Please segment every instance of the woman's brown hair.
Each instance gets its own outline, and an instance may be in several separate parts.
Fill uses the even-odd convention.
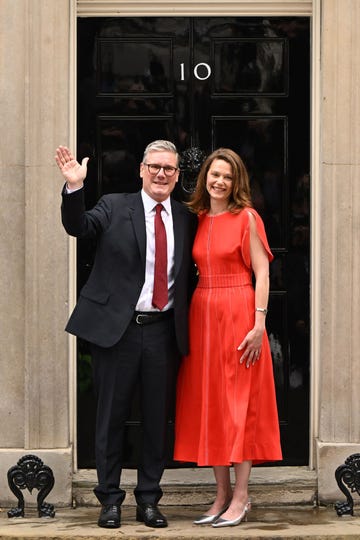
[[[196,187],[191,199],[187,204],[192,211],[196,213],[201,213],[210,209],[210,197],[206,187],[207,175],[211,165],[214,160],[222,160],[230,164],[232,171],[232,192],[230,196],[228,210],[235,213],[246,207],[252,207],[249,179],[245,165],[239,155],[232,150],[227,148],[219,148],[212,152],[203,163],[197,179]]]

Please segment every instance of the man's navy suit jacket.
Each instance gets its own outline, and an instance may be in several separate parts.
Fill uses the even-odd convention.
[[[144,209],[140,192],[124,194],[109,194],[102,197],[92,210],[85,211],[84,188],[67,195],[64,188],[62,195],[62,222],[67,233],[78,238],[96,238],[97,244],[94,263],[90,276],[81,291],[76,305],[66,326],[68,332],[103,347],[110,347],[119,341],[130,322],[145,280],[146,234]],[[191,253],[198,219],[181,203],[171,199],[175,246],[174,317],[177,345],[181,356],[188,353],[188,306],[195,281],[195,270]]]

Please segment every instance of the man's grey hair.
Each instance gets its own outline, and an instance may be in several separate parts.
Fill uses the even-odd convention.
[[[176,147],[172,142],[165,140],[157,140],[148,144],[146,148],[145,149],[143,157],[143,163],[147,162],[146,161],[147,156],[149,152],[160,151],[166,151],[174,153],[176,155],[177,163],[178,165],[179,161],[179,155],[177,151]]]

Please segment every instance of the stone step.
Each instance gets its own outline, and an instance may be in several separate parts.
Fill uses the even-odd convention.
[[[132,470],[123,471],[123,485],[128,494],[122,509],[122,524],[120,529],[102,529],[97,526],[99,505],[92,491],[96,482],[95,470],[82,470],[76,474],[73,481],[74,508],[55,508],[56,514],[53,519],[38,518],[34,507],[25,507],[25,519],[8,519],[5,507],[0,509],[0,539],[5,540],[79,540],[111,539],[134,540],[139,538],[147,540],[218,540],[223,539],[266,540],[360,540],[360,522],[358,505],[354,510],[355,516],[337,517],[333,504],[321,507],[317,503],[317,481],[315,472],[305,467],[254,467],[250,479],[250,492],[252,507],[248,521],[237,526],[218,529],[207,526],[195,526],[192,520],[207,509],[215,495],[215,485],[211,468],[169,469],[165,471],[162,484],[164,492],[160,508],[169,520],[169,527],[162,529],[149,528],[135,520],[135,513],[133,491],[136,481],[136,472]],[[340,501],[345,498],[339,493]]]
[[[252,501],[261,506],[288,505],[306,505],[311,506],[317,503],[317,480],[315,472],[306,467],[253,467],[250,479],[250,494]],[[215,485],[212,468],[186,468],[182,469],[166,469],[162,481],[162,487],[164,494],[160,505],[173,506],[209,505],[214,498]],[[93,492],[96,482],[96,472],[92,470],[81,470],[73,477],[73,498],[74,506],[98,506],[98,502]],[[122,487],[127,493],[124,505],[135,506],[133,491],[136,484],[136,470],[124,470],[122,476]]]

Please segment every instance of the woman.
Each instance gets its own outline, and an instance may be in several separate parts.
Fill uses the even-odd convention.
[[[230,149],[220,148],[207,157],[200,171],[195,192],[189,207],[199,215],[199,225],[192,253],[199,270],[199,280],[190,309],[190,354],[183,359],[178,378],[174,460],[195,462],[200,466],[213,466],[217,487],[216,499],[207,512],[194,521],[195,524],[210,524],[214,527],[237,525],[246,518],[251,506],[248,496],[248,483],[252,464],[282,459],[271,354],[265,327],[269,289],[269,263],[273,258],[267,241],[263,223],[256,211],[252,208],[248,175],[241,158]],[[235,469],[235,485],[233,490],[230,480],[230,465]],[[255,275],[255,288],[251,282]]]

